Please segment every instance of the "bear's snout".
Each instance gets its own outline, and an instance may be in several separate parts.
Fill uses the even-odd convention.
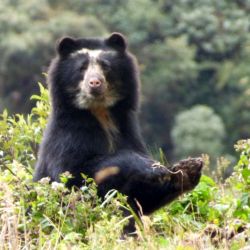
[[[96,89],[94,88],[98,88],[102,83],[102,80],[100,78],[94,77],[89,80],[89,85],[90,87]]]
[[[93,77],[89,78],[88,83],[87,82],[90,92],[90,94],[94,95],[95,96],[96,96],[104,94],[105,89],[104,86],[104,79],[103,79],[100,77],[94,76],[96,77]]]

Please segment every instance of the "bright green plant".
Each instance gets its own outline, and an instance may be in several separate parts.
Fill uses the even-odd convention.
[[[238,195],[237,203],[236,208],[234,212],[235,217],[243,219],[247,221],[250,221],[250,141],[249,139],[247,140],[243,140],[238,142],[238,143],[235,147],[238,152],[240,152],[240,159],[236,167],[232,177],[229,180],[230,185],[235,189]]]
[[[47,119],[49,108],[48,91],[40,84],[40,95],[31,97],[37,101],[36,106],[28,116],[17,115],[10,117],[5,110],[0,118],[0,249],[98,249],[186,249],[190,244],[197,249],[214,249],[212,243],[217,245],[220,249],[230,246],[234,249],[238,249],[247,245],[246,238],[249,231],[250,212],[249,195],[249,173],[250,145],[249,140],[239,142],[236,147],[241,153],[240,159],[233,176],[229,178],[225,184],[214,182],[210,177],[202,176],[200,183],[193,192],[186,194],[160,210],[149,218],[142,217],[143,225],[137,223],[138,238],[130,238],[117,243],[121,236],[123,227],[129,220],[121,216],[121,208],[130,209],[126,202],[126,198],[114,190],[110,190],[103,202],[98,198],[95,185],[92,180],[85,177],[86,181],[82,188],[69,190],[64,185],[71,176],[68,172],[61,175],[61,183],[54,182],[50,183],[48,178],[43,178],[38,184],[32,181],[33,168],[36,158],[37,151]],[[226,235],[228,226],[234,234],[243,233],[230,240]],[[216,243],[212,236],[215,232],[219,232]],[[206,233],[211,225],[213,229],[210,233]],[[164,159],[162,152],[161,155],[160,159]],[[194,241],[193,235],[198,236]]]

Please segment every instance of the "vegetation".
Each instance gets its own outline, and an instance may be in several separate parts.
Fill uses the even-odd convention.
[[[175,249],[179,250],[206,249],[248,249],[250,240],[250,139],[250,114],[249,110],[250,80],[250,0],[127,0],[41,0],[1,0],[0,5],[0,55],[0,164],[0,249]],[[183,196],[149,217],[143,217],[143,223],[137,222],[138,234],[136,238],[121,239],[122,229],[129,219],[121,216],[119,207],[123,206],[129,209],[125,197],[113,190],[108,194],[104,203],[97,198],[95,184],[86,177],[86,184],[81,189],[67,190],[64,185],[71,176],[66,172],[62,177],[62,183],[49,183],[49,179],[44,179],[39,183],[32,183],[33,168],[37,157],[37,151],[47,119],[49,109],[48,92],[42,83],[38,89],[36,82],[43,81],[49,62],[53,56],[56,40],[65,35],[77,37],[104,36],[114,31],[123,32],[128,39],[130,49],[138,59],[142,81],[142,106],[141,119],[143,134],[150,149],[166,163],[164,152],[170,162],[183,157],[203,154],[206,167],[200,183],[194,191]],[[231,176],[225,180],[225,176]]]
[[[233,249],[238,249],[249,246],[250,224],[250,140],[241,141],[236,145],[236,149],[240,154],[240,158],[232,176],[222,183],[219,172],[215,173],[216,181],[206,175],[202,176],[201,182],[194,191],[183,196],[169,205],[163,208],[150,217],[143,217],[142,225],[137,219],[138,236],[121,240],[123,226],[128,222],[128,218],[122,218],[119,207],[123,206],[129,210],[125,197],[112,189],[103,203],[97,198],[95,185],[90,179],[86,179],[86,184],[80,189],[67,190],[64,185],[70,177],[69,173],[63,174],[61,178],[62,183],[55,183],[49,184],[49,178],[44,178],[38,183],[32,183],[33,164],[36,158],[37,146],[41,139],[42,132],[46,123],[49,107],[47,90],[40,85],[41,94],[33,97],[37,102],[31,113],[25,119],[23,115],[9,116],[5,110],[1,116],[0,128],[0,249],[137,249]],[[217,171],[225,165],[221,159]]]
[[[180,113],[176,116],[176,122],[171,132],[173,142],[176,150],[175,155],[176,153],[177,158],[183,158],[187,157],[191,155],[195,156],[199,156],[205,152],[210,155],[215,159],[223,154],[223,147],[222,143],[225,135],[225,130],[223,122],[219,116],[215,114],[213,110],[206,106],[196,105],[198,106],[193,106],[190,110],[184,111]]]

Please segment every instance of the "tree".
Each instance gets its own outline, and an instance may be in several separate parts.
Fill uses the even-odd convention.
[[[29,1],[22,0],[20,1],[5,1],[0,4],[0,18],[1,24],[0,31],[1,37],[5,37],[0,42],[0,51],[1,55],[0,70],[0,96],[2,99],[0,105],[7,107],[11,112],[28,112],[33,105],[30,101],[30,97],[33,93],[38,91],[37,81],[44,80],[42,74],[46,69],[54,53],[55,41],[61,37],[66,35],[71,36],[98,36],[106,32],[105,27],[93,16],[83,16],[74,12],[68,11],[61,12],[60,8],[52,8],[46,0],[40,2],[38,6],[35,0]]]
[[[195,54],[195,50],[187,45],[185,37],[177,38],[167,39],[164,41],[147,45],[142,49],[143,59],[142,69],[143,99],[141,118],[143,126],[143,132],[147,135],[146,137],[149,144],[155,146],[157,145],[162,147],[165,152],[171,153],[172,145],[171,146],[170,130],[172,126],[175,114],[181,110],[182,110],[182,106],[188,106],[192,105],[196,94],[200,89],[193,89],[193,83],[197,76],[197,65],[194,59]]]
[[[177,115],[175,120],[175,124],[171,132],[172,139],[175,147],[175,154],[177,158],[182,158],[190,156],[198,156],[202,154],[208,154],[214,159],[220,156],[223,152],[223,140],[225,136],[225,128],[222,119],[218,115],[214,113],[213,109],[207,106],[201,105],[197,105],[188,110],[181,112]]]

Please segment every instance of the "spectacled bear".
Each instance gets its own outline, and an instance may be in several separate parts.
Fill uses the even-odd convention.
[[[140,86],[138,68],[135,57],[128,51],[126,38],[120,33],[113,33],[107,38],[87,38],[75,39],[68,37],[61,39],[57,46],[57,56],[51,63],[48,73],[48,83],[52,105],[50,116],[39,151],[34,177],[35,181],[48,176],[54,181],[59,181],[60,174],[66,171],[71,172],[74,177],[69,184],[79,186],[83,183],[82,173],[94,179],[98,185],[98,195],[103,198],[110,189],[115,189],[128,196],[128,202],[137,214],[149,214],[171,201],[184,192],[193,189],[199,182],[202,166],[202,160],[194,158],[182,161],[170,168],[161,166],[150,158],[141,135],[138,117]]]

